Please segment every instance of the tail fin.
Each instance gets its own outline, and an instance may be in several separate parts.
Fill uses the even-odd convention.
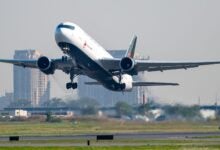
[[[137,39],[137,37],[135,34],[132,40],[126,53],[125,57],[128,57],[133,58],[134,56]]]

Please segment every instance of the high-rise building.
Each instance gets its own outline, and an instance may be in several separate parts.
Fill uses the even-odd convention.
[[[7,92],[4,94],[5,95],[0,97],[0,102],[1,106],[0,104],[0,110],[2,110],[6,107],[8,107],[8,106],[12,101],[13,97],[13,93]]]
[[[86,97],[91,98],[98,101],[102,108],[103,107],[109,107],[113,106],[119,101],[124,101],[132,105],[135,105],[139,103],[140,91],[137,91],[141,88],[135,87],[134,86],[131,92],[119,92],[111,91],[107,89],[100,85],[86,85],[83,83],[88,82],[93,81],[93,80],[85,76],[79,76],[78,79],[78,96],[81,97]],[[109,51],[112,55],[113,56],[117,58],[121,58],[125,55],[126,51],[124,50],[112,50],[110,51]],[[135,75],[134,80],[138,80],[138,76],[136,76]]]
[[[36,69],[26,68],[18,66],[14,66],[14,99],[15,101],[22,100],[26,100],[30,101],[32,106],[34,107],[38,106],[48,100],[49,100],[50,94],[50,86],[49,77],[41,72],[39,69]],[[25,59],[30,60],[39,58],[42,55],[36,50],[16,50],[14,55],[14,59]]]

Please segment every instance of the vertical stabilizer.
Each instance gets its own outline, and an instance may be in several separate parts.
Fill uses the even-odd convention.
[[[133,58],[134,56],[137,39],[137,37],[135,34],[132,40],[126,53],[125,57]]]

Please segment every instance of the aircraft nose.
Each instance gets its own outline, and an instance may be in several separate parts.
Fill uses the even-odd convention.
[[[66,39],[66,35],[65,31],[66,33],[65,29],[61,28],[60,25],[56,27],[55,34],[55,39],[57,43],[61,42],[65,42],[64,41],[62,41]]]
[[[63,35],[63,28],[61,26],[61,24],[57,26],[55,31],[56,35]]]
[[[69,43],[71,43],[74,37],[73,38],[75,27],[75,25],[70,23],[63,23],[59,24],[56,28],[55,35],[55,39],[57,43],[58,44],[62,42]]]

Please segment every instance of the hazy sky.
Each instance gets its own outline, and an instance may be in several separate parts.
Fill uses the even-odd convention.
[[[13,0],[0,0],[0,58],[12,58],[15,49],[35,49],[52,58],[61,57],[62,54],[55,42],[54,37],[55,27],[61,22],[66,21],[70,21],[77,24],[107,49],[123,49],[127,48],[131,39],[134,34],[138,35],[137,51],[138,55],[149,56],[153,59],[160,60],[220,60],[220,0],[135,0],[59,0],[21,0],[17,1]],[[177,82],[180,83],[180,87],[157,87],[151,88],[152,93],[159,98],[159,101],[169,103],[175,103],[194,104],[198,102],[198,98],[200,95],[201,104],[214,104],[216,95],[220,95],[220,65],[214,65],[188,70],[180,70],[150,73],[145,72],[146,80],[151,81]],[[60,71],[55,76],[51,78],[53,89],[51,93],[53,97],[57,96],[61,97],[72,94],[65,89],[65,84],[70,78]],[[13,87],[12,80],[13,74],[11,65],[0,64],[0,70],[1,74],[0,83],[0,93],[2,96],[5,91],[12,91]]]

